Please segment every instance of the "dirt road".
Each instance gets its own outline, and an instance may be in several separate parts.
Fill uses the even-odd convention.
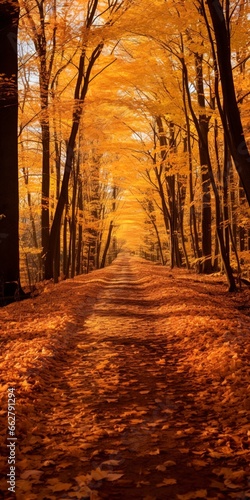
[[[149,500],[230,499],[245,500],[250,497],[249,448],[249,413],[247,387],[249,380],[249,354],[247,336],[250,324],[250,317],[235,310],[222,285],[202,282],[185,274],[171,273],[166,269],[123,256],[107,269],[51,287],[36,299],[7,307],[0,317],[9,327],[2,340],[8,339],[2,354],[1,365],[5,370],[3,377],[1,424],[5,424],[6,389],[9,385],[16,386],[16,500],[99,499],[115,500],[142,499]],[[6,476],[2,475],[0,487],[4,499],[14,498],[6,488]],[[6,459],[9,452],[5,449],[1,464],[6,472]],[[1,436],[6,447],[6,427]],[[236,322],[242,333],[235,335]]]

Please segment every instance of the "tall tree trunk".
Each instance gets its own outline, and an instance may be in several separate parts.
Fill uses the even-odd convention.
[[[40,103],[40,120],[41,132],[42,154],[42,185],[41,208],[41,235],[42,255],[44,259],[48,250],[49,241],[50,219],[50,205],[49,201],[50,197],[50,134],[49,111],[49,87],[50,81],[56,49],[56,32],[57,28],[56,19],[56,0],[52,4],[52,13],[51,17],[54,23],[52,42],[50,49],[51,55],[48,59],[48,53],[45,18],[46,12],[45,0],[36,3],[36,7],[38,11],[37,16],[33,17],[33,10],[28,1],[24,0],[23,5],[26,12],[27,22],[31,29],[32,39],[35,46],[39,62],[39,81]]]
[[[210,180],[215,197],[216,219],[216,226],[217,234],[219,242],[221,254],[229,286],[229,291],[234,291],[236,288],[235,282],[229,260],[228,255],[226,254],[224,241],[223,236],[223,232],[221,228],[220,201],[218,190],[215,181],[209,153],[208,145],[208,141],[203,140],[203,135],[200,128],[198,120],[193,108],[189,89],[188,78],[188,74],[187,67],[183,59],[182,61],[184,78],[188,101],[190,111],[200,140],[206,153],[206,162],[208,170]]]
[[[202,254],[204,261],[202,267],[203,273],[210,273],[212,270],[212,237],[211,222],[212,218],[211,207],[210,180],[207,163],[208,163],[207,155],[208,135],[208,129],[209,119],[206,115],[205,110],[206,106],[205,102],[204,87],[202,63],[203,59],[203,55],[195,54],[196,74],[196,78],[198,102],[200,108],[204,109],[204,114],[199,114],[199,126],[202,139],[199,136],[199,149],[202,183]]]
[[[85,72],[85,65],[87,60],[85,47],[82,51],[79,62],[79,69],[74,96],[75,106],[73,111],[71,132],[67,146],[65,166],[61,189],[56,209],[55,214],[50,233],[48,249],[45,261],[45,278],[49,279],[53,277],[53,262],[55,257],[56,247],[60,233],[60,227],[64,206],[65,206],[68,194],[68,188],[76,140],[77,135],[83,110],[83,106],[87,93],[92,69],[95,63],[102,51],[103,47],[103,43],[101,43],[93,50]]]
[[[201,272],[201,261],[200,263],[201,256],[201,252],[199,244],[199,239],[197,225],[197,221],[195,207],[194,199],[193,176],[193,163],[192,158],[191,135],[190,119],[189,117],[186,100],[186,96],[185,79],[184,72],[182,72],[182,87],[183,101],[184,111],[186,122],[187,133],[186,144],[186,150],[188,154],[189,178],[188,176],[189,184],[189,192],[190,214],[190,226],[191,240],[193,248],[194,255],[196,262],[196,266],[197,272]]]
[[[157,178],[160,189],[160,196],[163,197],[162,203],[164,218],[164,222],[166,215],[168,218],[169,235],[170,253],[170,267],[173,268],[176,264],[179,268],[181,264],[181,258],[178,241],[177,232],[177,211],[178,213],[176,202],[175,183],[175,176],[165,172],[166,186],[167,186],[168,202],[169,208],[167,208],[163,186],[160,188],[159,181],[159,173]],[[161,154],[162,162],[161,171],[165,170],[165,163],[167,151],[167,140],[163,125],[162,119],[159,115],[156,119],[159,141],[161,148]],[[171,121],[169,125],[169,131],[170,135],[169,146],[173,152],[176,148],[174,130],[174,125]]]
[[[177,187],[178,185],[178,195],[179,215],[179,229],[181,237],[182,247],[187,269],[190,269],[190,265],[187,251],[186,246],[185,238],[184,225],[184,211],[185,193],[186,189],[185,187],[184,189],[178,174]]]
[[[48,121],[41,121],[42,139],[42,152],[43,150],[42,159],[42,198],[41,221],[41,233],[42,255],[45,256],[48,250],[49,237],[50,215],[49,199],[50,195],[50,134],[49,125]]]
[[[224,108],[227,120],[227,124],[230,137],[229,145],[232,156],[249,204],[250,204],[250,154],[246,142],[237,101],[235,90],[231,61],[230,34],[230,28],[226,22],[221,2],[218,0],[207,0],[207,3],[213,26],[216,44],[217,57],[224,103]],[[205,12],[204,0],[202,0],[202,7]]]
[[[63,275],[64,279],[68,278],[67,273],[67,258],[68,254],[67,245],[67,235],[68,215],[68,208],[66,204],[65,209],[63,225],[63,264],[62,262]]]
[[[230,155],[227,142],[224,136],[224,157],[223,180],[223,214],[224,238],[227,255],[230,256],[230,247],[229,243],[230,239],[230,233],[229,228],[230,224],[229,215],[229,192],[230,172],[231,162]]]
[[[19,15],[19,5],[17,1],[2,0],[0,4],[0,72],[2,80],[0,92],[0,157],[1,161],[0,172],[0,278],[4,288],[5,295],[13,299],[16,291],[19,287],[19,246],[18,223],[19,216],[18,205],[18,158],[17,137],[18,103],[17,80],[17,34]]]
[[[111,221],[109,227],[108,234],[104,250],[100,266],[100,268],[104,268],[105,267],[106,259],[109,248],[110,245],[113,228],[113,221]]]
[[[82,186],[82,182],[80,178],[79,182],[78,193],[78,234],[77,251],[76,270],[76,274],[78,275],[82,273],[82,238],[83,232],[82,221],[83,201]]]

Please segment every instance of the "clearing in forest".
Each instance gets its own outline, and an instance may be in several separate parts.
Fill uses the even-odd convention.
[[[123,254],[108,268],[55,285],[49,284],[39,297],[7,306],[0,311],[1,343],[1,413],[0,498],[23,500],[91,499],[124,500],[134,499],[157,500],[227,499],[244,500],[250,499],[249,440],[250,436],[249,413],[250,408],[249,369],[250,294],[248,290],[235,294],[228,294],[226,283],[219,283],[212,277],[197,276],[182,270],[170,270]],[[8,491],[7,474],[10,468],[8,443],[7,400],[9,387],[13,387],[15,394],[15,496]]]

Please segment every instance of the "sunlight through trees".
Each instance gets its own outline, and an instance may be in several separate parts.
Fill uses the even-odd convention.
[[[31,285],[43,278],[58,280],[97,269],[111,262],[124,247],[144,257],[171,266],[184,267],[205,273],[225,272],[231,290],[235,289],[235,278],[246,274],[249,263],[250,232],[249,215],[250,185],[248,139],[249,135],[249,2],[185,2],[133,0],[73,0],[70,4],[57,0],[20,0],[18,47],[19,83],[19,115],[18,126],[19,160],[20,255],[22,283]],[[7,122],[15,129],[14,105],[7,104],[13,97],[12,87],[15,68],[7,68],[2,57],[0,70],[1,76],[2,137],[1,156],[10,156],[5,138]],[[17,261],[17,241],[11,245],[13,254],[6,249],[9,217],[4,199],[5,194],[12,200],[11,207],[18,213],[14,189],[6,177],[9,166],[2,161],[1,251],[9,261]],[[6,17],[12,8],[15,27],[18,12],[13,1],[1,0],[1,11]],[[12,27],[7,33],[8,51],[16,57]],[[19,281],[17,275],[3,277],[2,281]]]

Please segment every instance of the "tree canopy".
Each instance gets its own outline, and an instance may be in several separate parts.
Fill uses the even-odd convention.
[[[249,218],[250,183],[248,139],[249,135],[249,2],[244,0],[219,2],[156,0],[88,0],[71,2],[54,0],[20,0],[19,40],[18,47],[19,116],[18,123],[19,164],[20,246],[22,282],[31,284],[43,278],[56,280],[105,266],[125,247],[145,257],[172,266],[183,266],[207,273],[225,271],[230,289],[235,289],[235,276],[245,272],[249,263],[250,229]],[[7,90],[11,77],[1,61],[2,88]],[[1,0],[1,11],[6,12],[16,2]],[[6,193],[11,188],[6,179]]]

